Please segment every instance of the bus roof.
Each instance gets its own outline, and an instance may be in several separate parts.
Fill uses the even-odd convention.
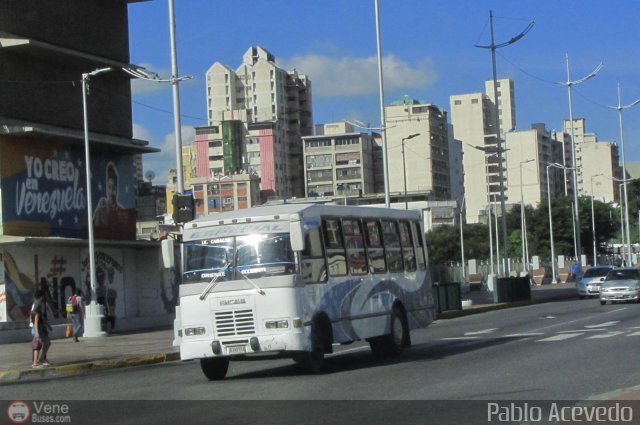
[[[197,219],[185,224],[185,228],[196,228],[237,223],[238,222],[284,220],[288,221],[293,214],[304,216],[308,213],[312,215],[352,215],[358,217],[371,216],[404,219],[420,219],[422,214],[418,211],[364,206],[347,206],[328,204],[306,203],[298,203],[296,204],[288,204],[270,205],[211,214]]]

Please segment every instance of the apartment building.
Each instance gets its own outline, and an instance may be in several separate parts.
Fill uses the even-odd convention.
[[[254,46],[245,51],[242,64],[235,70],[216,61],[206,73],[208,125],[231,129],[235,132],[232,140],[223,146],[223,156],[233,151],[237,158],[244,158],[247,162],[236,164],[248,172],[255,171],[261,178],[262,198],[279,197],[301,197],[304,192],[302,148],[301,137],[312,134],[312,108],[311,83],[309,79],[295,70],[287,71],[277,67],[274,55],[262,47]],[[209,175],[217,175],[222,167],[215,157],[209,164]]]
[[[544,124],[532,124],[530,130],[513,131],[506,134],[505,149],[505,157],[507,166],[505,171],[506,179],[509,183],[505,190],[511,205],[522,202],[526,205],[536,206],[542,201],[548,197],[548,187],[552,197],[563,196],[565,190],[564,179],[564,171],[555,167],[550,167],[548,171],[549,179],[549,185],[547,185],[547,164],[561,163],[563,143],[555,138],[559,133],[548,131]]]
[[[372,136],[366,133],[355,132],[352,125],[346,122],[336,122],[316,126],[316,136],[303,136],[303,146],[305,193],[305,197],[326,197],[331,196],[358,197],[375,193],[375,167],[382,169],[382,162],[374,166],[374,145]]]
[[[434,105],[405,97],[404,99],[394,102],[385,107],[387,129],[386,133],[389,183],[389,193],[406,194],[408,198],[416,197],[422,199],[427,195],[431,200],[447,200],[451,198],[450,151],[449,125],[447,119],[447,112]]]
[[[569,120],[565,119],[563,125],[565,133],[570,135],[572,130],[575,140],[575,162],[577,167],[576,174],[578,195],[583,196],[592,196],[605,202],[618,202],[619,194],[619,183],[613,180],[622,178],[619,166],[619,153],[617,144],[613,142],[599,141],[596,134],[587,132],[586,119],[582,118],[573,118],[573,130]],[[568,150],[571,156],[571,146],[569,145]]]

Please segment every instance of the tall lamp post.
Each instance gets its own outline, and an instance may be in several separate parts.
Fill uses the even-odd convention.
[[[623,180],[626,176],[625,147],[624,142],[623,119],[623,110],[630,108],[640,103],[640,99],[638,99],[628,105],[622,106],[621,101],[620,87],[619,83],[617,87],[618,101],[618,105],[614,107],[610,106],[608,107],[610,108],[618,110],[621,144]],[[629,217],[628,204],[627,185],[624,184],[623,192],[624,200],[624,217],[626,241],[627,265],[631,266],[631,249],[630,234]]]
[[[463,214],[465,202],[465,199],[463,195],[462,199],[459,212],[460,230],[461,252],[462,275],[462,281],[466,283],[466,272],[465,263],[464,248],[463,225]]]
[[[551,202],[551,194],[549,173],[549,169],[552,167],[561,169],[565,172],[569,168],[557,163],[552,163],[546,165],[547,188],[548,208],[549,220],[550,240],[551,254],[552,276],[552,284],[557,284],[556,276],[555,263],[554,238],[553,233],[552,217]]]
[[[498,159],[498,165],[501,171],[502,169],[501,156],[500,154],[508,150],[510,150],[491,146],[481,146],[468,144],[469,146],[481,151],[485,152],[485,154],[490,154],[485,156],[485,173],[487,184],[487,194],[490,212],[492,204],[491,199],[491,195],[488,166],[487,159],[495,155]],[[497,271],[500,275],[500,260],[499,249],[496,249],[497,253],[496,263],[498,264]],[[496,247],[498,244],[497,210],[496,213]],[[490,242],[491,244],[491,211],[489,217],[489,222]],[[506,251],[504,260],[508,263],[508,259]],[[501,181],[500,187],[502,191],[504,189]],[[493,257],[491,261],[493,265]],[[502,220],[505,220],[504,216]],[[491,252],[493,249],[491,246]],[[494,200],[495,202],[495,195]],[[504,234],[503,239],[504,241]]]
[[[384,94],[383,73],[382,64],[381,41],[380,27],[379,8],[379,4],[378,0],[374,0],[376,27],[377,55],[377,61],[379,85],[380,115],[381,115],[381,132],[382,142],[384,186],[385,190],[385,205],[388,209],[390,206],[389,179],[388,172],[388,151],[386,131],[386,115],[384,105]]]
[[[534,26],[534,21],[530,22],[527,26],[521,33],[507,41],[499,44],[495,43],[492,11],[490,11],[490,21],[491,45],[474,45],[477,47],[491,50],[493,78],[493,84],[495,108],[494,114],[499,168],[500,192],[500,203],[502,218],[501,216],[502,230],[503,256],[505,263],[505,272],[508,272],[508,244],[505,201],[504,176],[502,161],[502,154],[503,152],[500,128],[499,109],[497,81],[496,60],[496,49],[503,48],[516,42],[525,36]]]
[[[566,59],[567,81],[558,83],[559,84],[567,86],[568,90],[569,113],[571,140],[572,164],[572,168],[565,168],[572,170],[573,190],[574,203],[575,207],[574,212],[574,225],[576,230],[575,251],[578,257],[577,260],[581,265],[581,259],[580,257],[582,253],[581,247],[579,210],[578,203],[578,192],[577,171],[576,152],[572,104],[572,86],[582,83],[594,77],[602,69],[603,65],[602,62],[588,75],[578,80],[571,81],[570,76],[569,56],[566,53]]]
[[[597,252],[596,245],[597,247],[596,238],[595,218],[594,207],[594,198],[593,179],[600,176],[604,174],[600,173],[591,176],[590,180],[591,194],[591,205],[592,227],[593,249],[593,265],[597,267]]]
[[[97,294],[95,257],[93,219],[93,213],[91,183],[90,158],[88,119],[87,96],[89,80],[91,77],[101,73],[111,71],[111,67],[95,69],[95,70],[88,73],[82,73],[82,90],[84,134],[85,159],[86,175],[86,190],[87,220],[89,251],[89,270],[91,293],[91,301],[86,309],[84,327],[84,337],[102,337],[108,335],[102,329],[102,319],[104,315],[104,311],[102,306],[97,304]]]
[[[406,169],[405,156],[405,141],[416,137],[420,135],[420,133],[415,133],[401,139],[402,156],[403,162],[403,171],[404,189],[405,209],[408,210],[407,189]]]
[[[528,263],[529,259],[526,250],[526,229],[525,210],[524,205],[523,186],[522,169],[522,165],[531,162],[535,159],[528,159],[530,160],[520,161],[519,165],[520,177],[520,193],[521,201],[520,199],[521,213],[521,228],[522,250],[522,254],[524,269],[525,272],[528,273]]]

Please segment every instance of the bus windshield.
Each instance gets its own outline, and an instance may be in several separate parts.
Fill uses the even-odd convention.
[[[237,273],[253,277],[288,274],[295,274],[295,257],[291,247],[288,233],[274,233],[270,234],[254,234],[215,239],[196,241],[185,244],[185,270],[184,283],[209,280],[215,277],[219,280],[230,280],[242,278]]]

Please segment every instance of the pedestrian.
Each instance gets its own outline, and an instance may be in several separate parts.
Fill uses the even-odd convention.
[[[66,309],[68,318],[71,320],[72,328],[72,334],[75,342],[79,341],[79,337],[83,333],[84,327],[85,310],[81,290],[77,289],[67,300]]]
[[[32,350],[33,354],[32,361],[32,367],[37,368],[51,365],[47,358],[47,354],[51,344],[49,333],[51,328],[46,318],[46,303],[44,293],[42,290],[36,290],[34,297],[34,303],[31,315],[31,322],[33,323],[34,335],[32,342]]]

